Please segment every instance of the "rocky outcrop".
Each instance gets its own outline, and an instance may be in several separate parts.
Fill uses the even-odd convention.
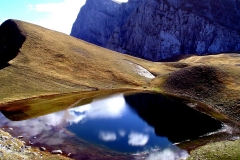
[[[121,3],[115,2],[111,0],[87,0],[85,5],[81,8],[80,12],[72,28],[71,35],[89,42],[100,46],[104,46],[107,44],[108,40],[116,28],[116,27],[121,26],[124,24],[126,19],[132,12],[137,6],[140,0],[130,0],[127,4],[125,3]]]
[[[219,11],[221,13],[227,15],[222,19],[215,19],[218,14],[210,11],[210,13],[204,14],[198,10],[209,11],[205,6],[201,6],[202,3],[194,3],[194,1],[189,1],[189,3],[185,0],[185,3],[180,3],[181,1],[164,1],[148,0],[139,5],[135,13],[131,15],[126,23],[120,30],[116,30],[110,38],[107,47],[113,50],[143,58],[156,61],[172,57],[181,54],[196,54],[200,55],[210,53],[228,52],[239,51],[240,49],[240,38],[239,27],[235,25],[230,21],[229,23],[223,24],[224,19],[227,22],[230,18],[226,13]],[[210,2],[209,6],[214,6]],[[221,10],[225,10],[224,6]],[[121,31],[125,29],[125,33]]]
[[[81,10],[75,23],[74,23],[71,35],[84,40],[119,52],[132,55],[153,61],[157,61],[173,57],[184,54],[195,54],[199,55],[206,54],[214,54],[224,52],[233,52],[240,51],[240,2],[233,0],[206,0],[202,1],[192,0],[146,0],[130,1],[125,4],[118,4],[110,0],[104,0],[99,2],[98,0],[87,0],[86,4]],[[94,3],[101,3],[96,6]]]
[[[18,55],[19,51],[19,50],[26,39],[25,35],[18,29],[18,24],[12,20],[6,20],[0,27],[0,36],[1,34],[0,43],[0,68],[1,68],[9,61],[13,59]]]

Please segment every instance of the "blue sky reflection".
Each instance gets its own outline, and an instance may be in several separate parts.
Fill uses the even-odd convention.
[[[113,95],[109,97],[100,99],[96,99],[90,104],[74,108],[68,110],[47,115],[33,119],[22,121],[11,121],[7,119],[0,113],[0,127],[6,126],[10,127],[17,128],[21,131],[21,135],[31,137],[38,136],[37,140],[48,145],[57,145],[65,142],[67,134],[63,131],[66,129],[70,131],[79,137],[99,146],[104,146],[110,149],[122,152],[135,153],[147,152],[149,158],[167,156],[173,159],[181,157],[182,158],[187,157],[187,152],[176,147],[165,137],[160,137],[155,134],[154,129],[138,116],[127,104],[124,99],[123,94],[116,95]],[[58,132],[51,133],[55,130]]]

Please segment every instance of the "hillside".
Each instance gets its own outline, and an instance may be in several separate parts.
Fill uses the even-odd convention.
[[[0,77],[1,90],[0,95],[0,109],[9,119],[16,120],[26,119],[50,113],[90,102],[94,97],[116,93],[126,93],[128,94],[138,92],[160,93],[171,98],[180,100],[197,110],[212,116],[221,121],[229,125],[234,126],[236,130],[239,130],[240,118],[240,54],[226,54],[203,56],[195,56],[187,57],[177,62],[152,62],[111,51],[61,33],[46,29],[36,25],[17,20],[8,20],[3,23],[0,28],[0,56],[3,57],[7,54],[11,53],[14,55],[8,63],[4,61],[1,63]],[[13,51],[9,48],[15,48]]]
[[[13,102],[17,103],[24,102],[19,100],[26,99],[30,104],[38,102],[35,97],[42,99],[65,99],[65,107],[69,107],[75,103],[80,99],[90,99],[100,95],[123,92],[157,92],[202,104],[209,107],[236,122],[239,123],[239,83],[240,76],[239,71],[240,58],[239,54],[226,54],[203,56],[194,56],[180,60],[179,62],[168,62],[156,63],[125,55],[102,48],[61,33],[45,29],[39,26],[16,20],[8,20],[0,26],[8,25],[9,30],[13,26],[18,28],[21,34],[6,38],[16,39],[20,35],[25,35],[26,39],[19,51],[17,57],[10,61],[8,65],[0,70],[1,74],[0,82],[2,85],[0,96],[1,100],[1,111],[14,111],[13,107],[8,107]],[[4,37],[7,32],[0,36]],[[3,41],[0,45],[4,45]],[[0,54],[6,54],[5,52]]]

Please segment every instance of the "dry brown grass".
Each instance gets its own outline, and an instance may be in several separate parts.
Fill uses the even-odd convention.
[[[239,108],[240,100],[240,67],[237,65],[240,64],[240,58],[239,54],[219,54],[221,55],[198,56],[194,56],[181,60],[176,63],[168,63],[162,64],[170,68],[168,72],[163,75],[156,78],[151,82],[153,86],[160,88],[163,93],[178,97],[191,102],[200,104],[201,108],[195,108],[202,111],[218,119],[223,120],[227,119],[236,123],[240,124],[240,112]]]
[[[199,108],[195,108],[225,122],[240,124],[240,54],[226,54],[203,56],[194,56],[183,59],[177,62],[165,62],[163,63],[151,62],[108,50],[77,39],[61,33],[50,30],[25,22],[15,20],[14,22],[18,27],[21,32],[27,37],[20,50],[18,56],[9,62],[10,65],[0,70],[0,110],[11,119],[16,120],[29,118],[65,109],[69,107],[73,107],[78,101],[80,105],[91,101],[94,97],[109,94],[124,92],[155,92],[179,98],[192,103],[198,103]],[[142,66],[157,77],[151,80],[136,73],[136,64]]]
[[[230,119],[239,122],[240,113],[239,108],[240,100],[239,96],[240,86],[240,56],[237,54],[227,54],[203,56],[194,56],[183,59],[178,62],[155,63],[133,57],[108,50],[80,40],[64,34],[50,30],[28,23],[17,20],[13,21],[18,27],[22,34],[26,35],[26,40],[21,47],[19,55],[11,61],[9,66],[0,70],[0,82],[1,86],[0,98],[1,110],[7,111],[5,107],[20,103],[15,100],[30,99],[23,102],[32,108],[37,104],[44,110],[48,110],[48,107],[42,105],[42,102],[34,103],[39,100],[29,100],[35,97],[43,96],[58,95],[58,100],[66,101],[66,105],[50,110],[51,112],[64,109],[78,99],[91,99],[95,93],[98,95],[129,91],[144,91],[157,92],[197,102],[212,109],[217,113],[224,115]],[[136,64],[142,66],[158,77],[152,80],[136,73]],[[75,92],[75,94],[70,94],[67,102],[62,94]],[[45,102],[54,106],[54,99]],[[36,110],[31,111],[33,114]],[[214,114],[210,112],[207,114]]]
[[[31,24],[19,21],[15,21],[21,30],[27,37],[27,38],[22,47],[18,56],[10,62],[10,66],[0,70],[0,82],[1,86],[0,98],[2,103],[6,102],[10,102],[14,100],[28,98],[48,94],[52,94],[65,93],[77,91],[85,91],[120,88],[129,88],[136,89],[148,81],[148,79],[138,74],[134,71],[134,66],[125,60],[131,61],[137,59],[132,57],[124,55],[102,48],[93,45],[64,34],[50,30]],[[139,58],[138,61],[142,61]]]

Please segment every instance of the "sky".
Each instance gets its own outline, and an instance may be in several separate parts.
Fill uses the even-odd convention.
[[[68,34],[70,34],[72,26],[72,25],[76,19],[82,5],[83,6],[84,5],[86,0],[0,0],[0,24],[6,20],[9,19],[16,19],[21,20],[39,25],[44,27],[47,28],[58,31]]]
[[[0,24],[4,22],[5,20],[10,19],[15,19],[24,21],[36,24],[44,27],[50,29],[54,30],[68,34],[70,34],[71,30],[73,24],[76,19],[81,7],[85,4],[86,0],[0,0]],[[127,2],[127,0],[114,0],[116,1],[123,2]]]

